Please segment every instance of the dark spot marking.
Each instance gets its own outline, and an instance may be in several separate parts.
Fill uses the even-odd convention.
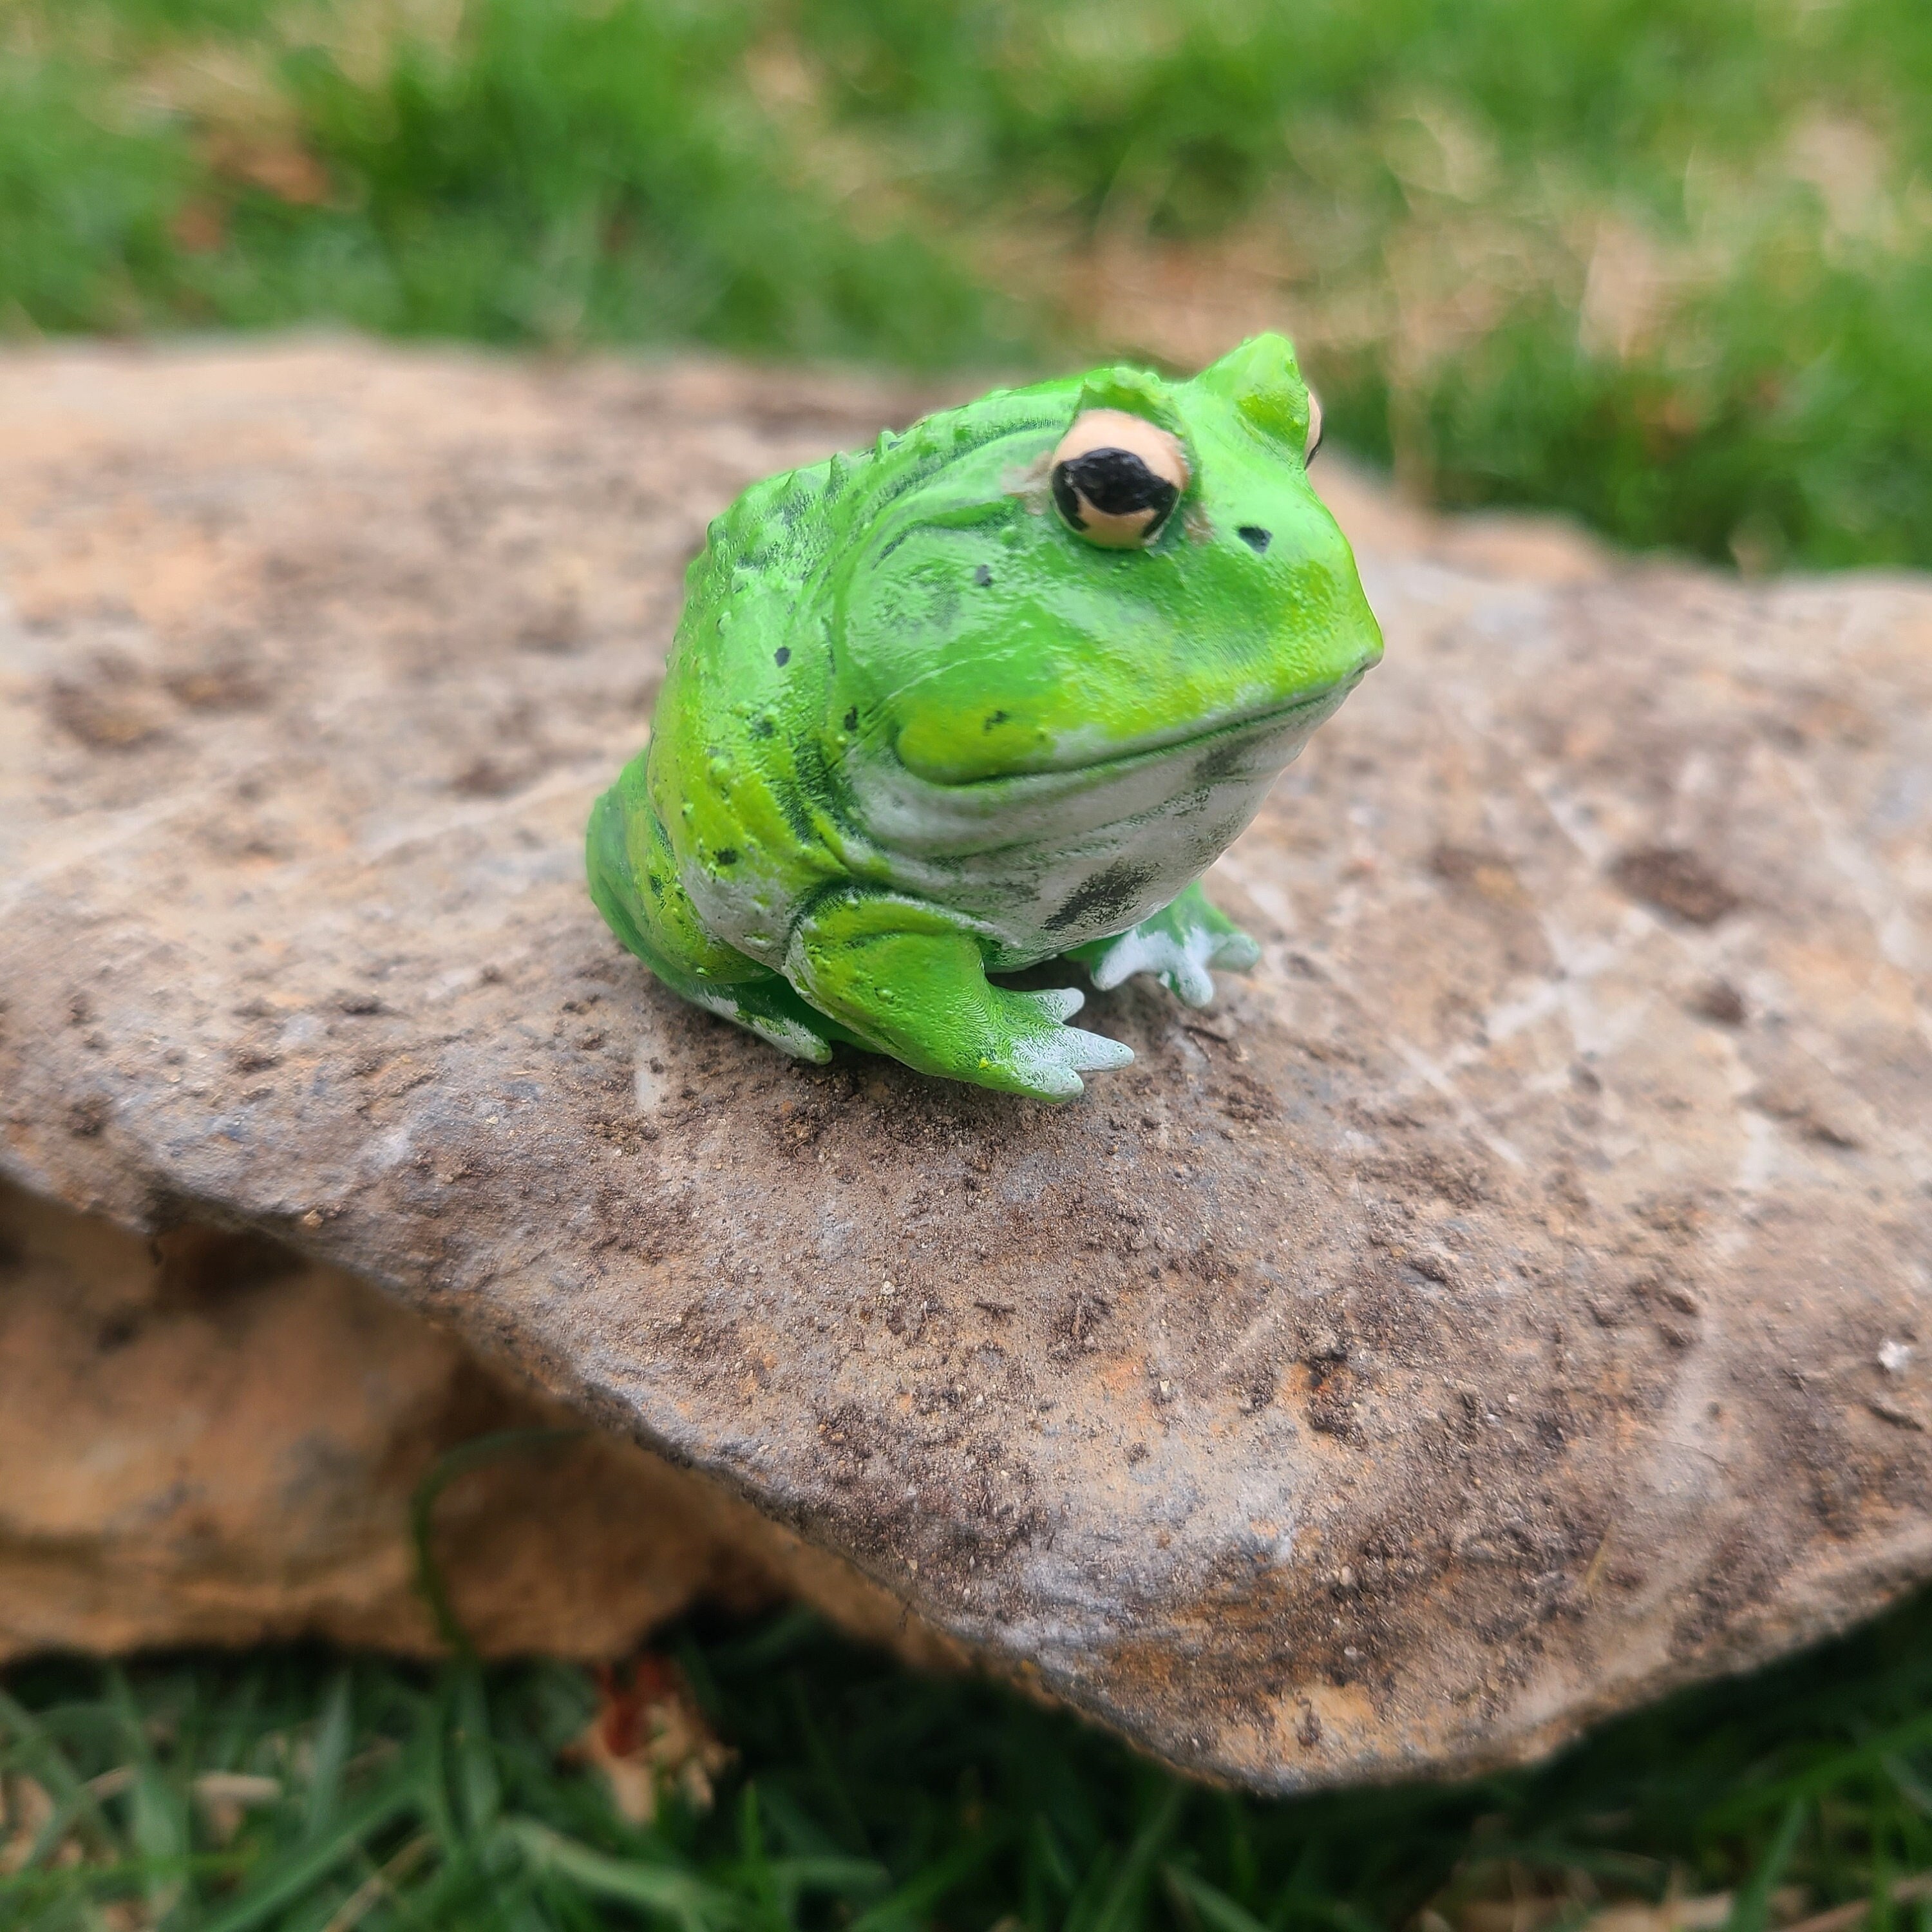
[[[982,562],[976,567],[973,576],[973,581],[977,586],[982,587],[990,586],[993,580],[992,571],[988,566]]]
[[[989,731],[1009,720],[1010,714],[1003,710],[999,710],[988,715],[984,722],[983,730]]]
[[[1237,740],[1212,747],[1202,755],[1195,768],[1194,776],[1197,784],[1205,785],[1246,775],[1254,747]]]
[[[856,732],[858,728],[859,716],[857,707],[854,706],[848,710],[842,721],[843,729],[848,733]]]
[[[814,812],[831,818],[838,816],[843,808],[842,790],[815,737],[794,739],[789,747],[793,760],[793,783],[778,788],[778,802],[799,842],[808,846],[822,843],[823,835],[814,818]]]
[[[1090,923],[1102,926],[1130,910],[1142,889],[1154,875],[1155,868],[1121,861],[1094,875],[1078,888],[1063,905],[1043,922],[1046,930],[1057,932]]]
[[[736,849],[728,847],[718,850],[716,854],[716,862],[718,866],[729,867],[735,865],[739,862],[740,855]]]
[[[781,646],[777,649],[774,654],[775,664],[781,667],[785,665],[789,661],[791,654],[788,646]]]
[[[776,727],[772,719],[768,716],[760,716],[754,724],[754,735],[761,739],[769,739],[775,735]]]
[[[1252,525],[1243,525],[1238,527],[1237,535],[1258,554],[1265,554],[1271,542],[1271,532],[1264,528]]]

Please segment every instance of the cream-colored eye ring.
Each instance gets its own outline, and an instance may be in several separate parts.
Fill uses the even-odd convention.
[[[1322,404],[1312,390],[1308,392],[1309,419],[1304,454],[1304,466],[1312,460],[1321,445],[1323,434],[1324,416]]]
[[[1090,543],[1106,548],[1137,548],[1152,541],[1168,520],[1190,478],[1184,454],[1175,437],[1146,419],[1120,410],[1097,409],[1086,411],[1076,419],[1053,453],[1049,469],[1052,494],[1060,514],[1070,528]]]

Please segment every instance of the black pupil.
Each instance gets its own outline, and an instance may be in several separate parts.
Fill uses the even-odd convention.
[[[1151,511],[1146,532],[1150,536],[1172,512],[1179,494],[1176,485],[1154,472],[1138,455],[1124,449],[1106,446],[1056,464],[1052,472],[1052,488],[1057,506],[1069,524],[1076,529],[1084,528],[1082,502],[1106,515],[1124,516]]]

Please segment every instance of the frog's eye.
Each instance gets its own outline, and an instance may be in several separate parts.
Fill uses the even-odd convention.
[[[1311,390],[1308,394],[1308,427],[1304,455],[1304,467],[1312,460],[1322,444],[1324,422],[1323,410],[1318,398]]]
[[[1096,408],[1079,416],[1054,452],[1051,467],[1052,491],[1060,514],[1071,529],[1098,547],[1125,549],[1151,542],[1167,520],[1188,481],[1188,468],[1180,445],[1174,436],[1143,418],[1120,410]]]

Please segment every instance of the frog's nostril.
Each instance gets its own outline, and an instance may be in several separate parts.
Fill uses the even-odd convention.
[[[1237,535],[1258,554],[1265,554],[1271,542],[1271,532],[1264,528],[1252,525],[1244,525],[1238,527]]]

